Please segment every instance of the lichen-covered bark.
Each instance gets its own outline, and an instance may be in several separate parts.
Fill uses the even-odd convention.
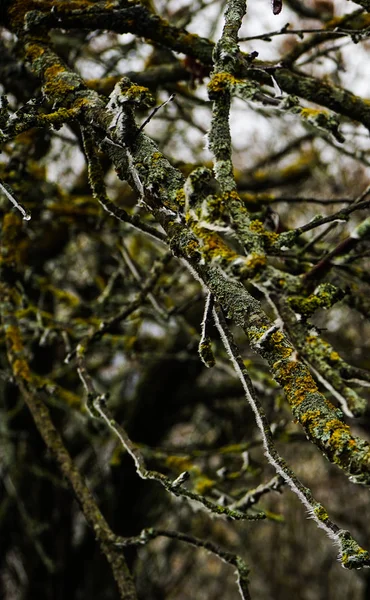
[[[370,485],[370,448],[368,443],[352,436],[348,426],[344,425],[337,412],[319,391],[307,367],[295,357],[294,350],[282,332],[271,337],[265,345],[259,346],[258,341],[272,324],[256,302],[240,283],[232,281],[211,264],[203,265],[206,248],[188,229],[175,211],[182,211],[179,202],[184,178],[165,158],[158,150],[155,144],[143,133],[138,133],[132,144],[131,140],[137,130],[134,120],[133,111],[135,86],[126,86],[116,92],[123,97],[121,108],[125,118],[124,128],[118,127],[109,130],[114,114],[104,110],[104,103],[94,91],[87,89],[81,78],[64,66],[43,40],[26,38],[24,47],[26,57],[34,74],[43,78],[43,90],[54,103],[73,107],[76,102],[83,107],[80,122],[89,124],[96,122],[115,144],[105,143],[104,147],[109,154],[121,178],[128,179],[134,187],[138,188],[136,172],[144,191],[144,197],[167,233],[170,246],[175,255],[185,259],[195,271],[225,310],[248,334],[251,344],[269,363],[273,375],[285,390],[295,416],[301,423],[310,439],[334,462],[357,481],[366,485]],[[208,243],[218,247],[217,234],[211,234]],[[218,109],[227,111],[227,103],[222,95]],[[215,131],[215,137],[224,141],[227,131]],[[216,120],[221,124],[226,119],[218,115]],[[126,147],[129,151],[131,165],[128,161]],[[221,251],[218,259],[223,259]]]
[[[319,35],[289,55],[285,64],[267,64],[240,51],[238,36],[247,7],[243,0],[227,1],[223,31],[217,43],[187,32],[155,14],[150,2],[45,2],[19,0],[2,5],[1,22],[17,39],[18,51],[30,74],[24,95],[12,85],[6,90],[20,94],[20,106],[34,84],[43,93],[38,103],[24,104],[14,113],[4,98],[1,108],[0,141],[10,158],[0,169],[0,187],[15,209],[37,226],[29,230],[15,213],[4,210],[0,266],[2,319],[9,374],[23,397],[46,444],[67,479],[110,565],[122,598],[135,598],[134,584],[120,547],[150,542],[151,535],[130,530],[125,538],[109,527],[57,431],[63,426],[45,406],[57,397],[70,407],[103,419],[125,450],[116,450],[114,461],[133,460],[137,469],[129,477],[129,489],[138,499],[136,476],[161,483],[171,494],[200,504],[210,512],[236,519],[249,519],[252,499],[246,494],[246,514],[232,507],[239,501],[219,498],[218,483],[183,457],[166,456],[163,469],[177,471],[174,480],[146,466],[145,459],[164,460],[158,445],[175,421],[176,411],[185,404],[184,421],[204,395],[197,381],[202,365],[193,363],[197,323],[183,317],[194,300],[191,279],[207,296],[198,351],[206,368],[215,366],[212,313],[229,356],[232,338],[220,324],[224,316],[244,331],[250,347],[266,367],[263,389],[273,390],[272,377],[284,394],[294,420],[300,424],[306,437],[354,482],[370,486],[370,443],[353,433],[345,419],[366,415],[368,403],[352,385],[369,383],[368,365],[352,367],[310,319],[344,299],[368,318],[367,298],[355,299],[360,286],[354,278],[345,290],[340,289],[347,270],[367,289],[367,271],[352,267],[352,262],[364,258],[370,227],[367,216],[356,221],[351,233],[329,252],[322,252],[321,236],[303,242],[305,233],[351,219],[355,212],[369,207],[368,189],[344,209],[293,228],[277,222],[271,206],[277,194],[250,194],[256,188],[284,186],[313,174],[318,152],[315,148],[277,171],[241,173],[235,168],[229,115],[235,98],[298,120],[310,128],[310,133],[276,151],[271,162],[320,136],[334,144],[346,142],[339,116],[370,126],[369,102],[334,84],[307,75],[288,65],[320,44]],[[191,94],[191,88],[209,76],[207,91],[213,110],[207,139],[214,163],[202,165],[171,161],[145,129],[161,107],[155,94],[166,83],[171,103],[174,91],[204,108],[208,101]],[[155,48],[148,71],[119,76],[107,70],[102,78],[85,81],[74,67],[51,29],[69,31],[76,36],[76,30],[129,33],[166,48],[169,63],[161,66],[163,48]],[[40,149],[35,142],[41,130],[64,142],[75,143],[86,156],[86,170],[72,190],[49,183],[38,158],[48,156],[47,135]],[[126,385],[138,402],[115,393],[117,418],[102,408],[107,397],[96,390],[105,386],[116,363],[125,363],[126,355],[154,362],[139,386],[134,380]],[[298,484],[298,495],[306,499],[316,522],[340,541],[342,564],[350,569],[369,565],[368,553],[330,520],[325,508]],[[229,564],[237,565],[244,597],[249,597],[246,565],[238,555],[227,555]],[[339,23],[350,28],[348,35],[362,36],[367,22],[363,14]],[[76,275],[70,255],[86,245],[86,264]],[[248,396],[249,377],[239,353],[234,352],[234,362]],[[265,413],[256,412],[263,440],[274,443]],[[171,304],[166,292],[189,286],[190,299],[176,291],[185,303]],[[271,450],[272,462],[294,483],[289,466]],[[49,336],[53,339],[53,352],[42,361],[35,360]],[[114,201],[110,195],[113,174],[131,187],[132,193],[116,184]],[[130,500],[117,521],[130,528]],[[162,342],[148,341],[156,323]],[[74,141],[57,131],[67,123]],[[134,227],[143,238],[132,238],[125,225]],[[91,274],[80,295],[72,290]],[[186,102],[177,115],[189,122]],[[95,269],[94,260],[106,261],[104,270]],[[174,256],[183,271],[170,270]],[[348,259],[341,271],[333,260]],[[178,539],[200,547],[208,548],[178,535]],[[186,60],[179,62],[174,52],[184,52]],[[195,492],[183,487],[191,478]],[[323,30],[332,38],[333,23]],[[164,363],[153,361],[161,350]],[[319,107],[307,107],[300,100],[312,102]],[[190,398],[189,381],[197,391]],[[262,486],[269,492],[275,488],[273,483]],[[340,408],[328,401],[325,389]],[[87,408],[81,398],[81,389],[87,397]],[[191,81],[186,90],[179,81]],[[56,268],[52,260],[63,255]],[[129,204],[120,201],[127,193]]]

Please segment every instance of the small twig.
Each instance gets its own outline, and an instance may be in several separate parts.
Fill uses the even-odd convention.
[[[166,235],[151,225],[142,221],[137,215],[130,215],[123,209],[116,206],[108,197],[106,191],[103,172],[100,160],[96,150],[96,145],[94,140],[86,128],[82,128],[83,143],[88,165],[89,181],[93,195],[105,211],[110,215],[122,222],[127,223],[156,239],[162,242],[166,242]],[[109,142],[115,145],[113,141],[107,139]]]
[[[164,269],[172,257],[172,252],[166,252],[161,259],[155,262],[146,281],[142,285],[141,289],[135,296],[131,302],[112,317],[100,323],[100,326],[82,340],[79,345],[85,349],[89,345],[101,339],[105,333],[109,332],[117,325],[128,317],[142,305],[146,297],[153,289]],[[71,359],[75,357],[77,351],[77,347],[65,357],[65,362],[69,363]]]
[[[315,277],[320,273],[325,273],[330,266],[330,260],[336,256],[349,252],[356,244],[361,239],[355,235],[346,238],[337,244],[334,249],[327,253],[310,271],[305,274],[305,279],[306,281]],[[364,200],[370,192],[370,185],[368,185],[362,193],[352,202],[350,206],[340,212],[340,213],[349,214],[354,211],[370,205],[370,200]],[[325,235],[332,229],[335,224],[331,224],[323,233]]]
[[[344,36],[350,35],[355,32],[351,30],[346,30],[336,29],[335,31],[331,30],[327,30],[315,28],[309,29],[289,29],[290,23],[288,23],[280,29],[260,35],[243,37],[239,38],[239,42],[243,42],[255,40],[271,41],[271,38],[282,35],[296,35],[301,38],[303,38],[303,34],[309,33],[313,33],[317,35]],[[359,30],[358,33],[362,32],[362,30]]]
[[[54,562],[47,554],[39,538],[42,530],[42,526],[38,525],[40,532],[37,532],[36,525],[19,496],[15,486],[10,475],[2,477],[3,484],[9,496],[13,498],[15,502],[22,520],[25,526],[25,531],[31,540],[37,553],[46,569],[50,573],[55,573],[57,569]]]
[[[138,129],[137,134],[136,132],[136,137],[143,131],[146,126],[160,109],[172,101],[173,101],[176,95],[175,93],[172,93],[167,100],[160,104],[159,106],[155,107],[148,117],[145,120]]]
[[[0,291],[1,315],[6,337],[7,355],[14,377],[22,396],[45,443],[51,455],[55,460],[71,488],[89,525],[93,530],[103,553],[110,565],[122,599],[136,599],[135,587],[124,556],[111,546],[115,537],[99,508],[93,495],[71,457],[59,432],[52,421],[48,408],[39,396],[34,384],[34,379],[27,361],[21,333],[16,315],[16,306],[13,298],[20,296],[3,282]]]
[[[369,554],[361,548],[348,532],[341,530],[334,522],[330,520],[327,512],[323,505],[315,500],[309,488],[303,485],[302,483],[279,454],[274,444],[268,420],[263,407],[255,393],[253,385],[225,319],[221,310],[217,311],[214,307],[213,312],[216,325],[225,348],[244,389],[246,397],[253,411],[262,438],[266,456],[269,462],[297,496],[316,522],[337,545],[340,549],[340,556],[343,566],[352,567],[360,563],[368,565],[370,561]]]
[[[188,500],[198,502],[207,510],[212,514],[223,515],[235,520],[257,520],[264,519],[265,515],[261,512],[253,515],[249,515],[243,512],[231,510],[207,499],[201,495],[190,491],[182,487],[185,482],[188,478],[187,472],[182,473],[180,477],[176,478],[174,481],[161,473],[153,470],[147,470],[144,458],[139,447],[132,442],[124,428],[118,424],[109,410],[105,403],[106,397],[100,394],[96,391],[91,377],[88,372],[85,361],[84,348],[79,345],[77,354],[78,368],[78,373],[87,393],[87,407],[92,417],[103,419],[109,428],[119,440],[122,445],[130,455],[134,461],[137,473],[143,480],[153,480],[159,483],[174,496],[187,498]]]
[[[325,217],[317,216],[313,218],[310,222],[294,230],[291,230],[291,232],[296,234],[297,236],[316,228],[327,223],[335,221],[340,221],[345,222],[350,214],[355,211],[364,209],[370,207],[370,199],[367,200],[355,201],[351,203],[348,207],[340,209],[340,210],[333,214]],[[368,189],[365,195],[369,193],[370,189]]]
[[[175,531],[152,528],[142,530],[139,536],[132,537],[128,538],[118,537],[114,545],[119,547],[136,546],[145,544],[158,537],[165,537],[177,540],[208,551],[217,556],[224,562],[231,565],[237,569],[239,590],[242,600],[250,600],[250,596],[248,586],[249,582],[248,580],[249,570],[243,559],[239,556],[233,553],[219,549],[213,542],[203,540],[194,536]]]
[[[133,276],[140,286],[141,290],[145,284],[142,279],[142,278],[131,256],[123,241],[122,241],[119,249],[121,253],[123,258],[127,265]],[[167,320],[167,314],[164,309],[160,306],[152,292],[149,292],[147,297],[157,314],[163,319]]]
[[[237,501],[232,504],[231,507],[236,509],[245,510],[256,504],[262,496],[272,491],[280,492],[281,488],[286,484],[286,482],[281,475],[276,475],[268,482],[266,484],[262,484],[253,490],[249,490]]]
[[[203,363],[209,368],[215,366],[215,359],[213,353],[211,344],[211,340],[207,332],[209,326],[213,308],[214,304],[214,297],[210,292],[207,296],[205,306],[203,319],[201,324],[202,328],[201,331],[201,337],[198,348],[199,355]]]

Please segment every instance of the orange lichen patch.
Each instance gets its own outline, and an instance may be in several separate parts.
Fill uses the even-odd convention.
[[[240,200],[240,197],[237,191],[235,190],[230,190],[232,191],[228,191],[223,194],[223,198],[226,202],[228,199],[233,200]]]
[[[262,222],[258,220],[253,220],[250,225],[250,230],[254,233],[260,234],[263,238],[264,242],[266,246],[270,246],[275,243],[279,236],[277,233],[268,231],[265,229]]]
[[[272,366],[274,367],[278,365],[278,369],[275,375],[277,379],[281,385],[286,386],[289,382],[294,381],[295,376],[295,372],[301,371],[302,366],[296,361],[283,361],[279,360]]]
[[[199,245],[195,240],[191,240],[186,244],[185,251],[186,255],[190,258],[189,259],[195,260],[197,258],[197,254],[198,255],[200,259],[200,250]]]
[[[331,345],[317,336],[308,336],[306,339],[306,343],[311,346],[311,351],[316,352],[320,352],[322,356],[326,358],[324,359],[334,362],[342,360],[340,356],[336,351],[332,350]]]
[[[265,229],[262,222],[260,220],[256,219],[257,220],[253,220],[250,225],[250,230],[257,233],[265,233]]]
[[[284,334],[280,331],[275,331],[271,336],[271,338],[275,344],[278,344],[284,340],[285,338]]]
[[[260,254],[254,253],[251,254],[247,256],[246,263],[247,268],[256,272],[262,268],[266,266],[267,260],[266,256]]]
[[[237,258],[237,254],[229,249],[226,243],[219,237],[215,235],[205,234],[201,236],[205,244],[203,250],[213,258],[221,258],[229,260],[233,260]]]
[[[60,64],[55,64],[45,70],[44,75],[45,81],[44,90],[45,94],[54,98],[63,96],[75,89],[75,85],[67,80],[66,77],[62,77],[62,75],[67,74],[66,69]]]
[[[273,344],[275,350],[277,350],[282,358],[287,358],[292,355],[293,351],[293,347],[289,346],[285,338],[285,337],[281,331],[275,331],[271,336],[271,344]]]
[[[74,101],[72,109],[74,109],[77,111],[89,105],[90,103],[89,99],[85,97],[82,97],[78,98]]]
[[[60,72],[64,72],[65,70],[65,68],[60,64],[56,64],[46,69],[44,75],[46,80],[50,78],[53,78],[57,76]]]
[[[238,259],[238,254],[231,250],[218,234],[202,228],[194,224],[192,228],[197,237],[202,240],[203,244],[201,251],[204,256],[211,259],[216,259],[230,261]]]
[[[215,93],[216,94],[222,93],[228,89],[230,85],[235,84],[237,80],[233,76],[226,72],[221,72],[223,73],[218,73],[214,75],[208,85],[208,90],[210,95]]]
[[[148,88],[131,82],[126,78],[124,78],[119,81],[118,85],[120,93],[124,95],[126,101],[133,103],[137,105],[141,105],[149,107],[155,105],[155,100],[153,96]]]
[[[297,408],[307,399],[308,395],[314,394],[318,392],[317,386],[310,373],[300,362],[291,360],[278,361],[272,367],[279,366],[275,374],[275,378],[283,387],[287,395],[287,398],[294,411]]]
[[[5,331],[5,336],[9,345],[10,349],[13,353],[18,353],[23,351],[23,344],[20,335],[19,328],[14,325],[5,325],[4,329]]]
[[[151,162],[154,163],[159,161],[159,160],[163,159],[163,155],[160,152],[156,151],[158,152],[154,152],[151,156]],[[146,90],[146,88],[144,88],[142,89]]]
[[[349,426],[345,424],[338,419],[333,418],[325,422],[323,429],[324,432],[328,433],[330,437],[330,441],[334,442],[336,440],[340,440],[342,446],[342,443],[345,438],[347,439],[350,434],[350,430]],[[352,441],[354,445],[355,443],[353,440],[348,439],[349,442]]]
[[[32,377],[30,369],[28,363],[23,359],[16,359],[12,364],[12,369],[15,376],[16,377],[20,377],[25,380],[30,381],[32,380]]]
[[[294,388],[292,400],[291,404],[296,407],[300,405],[306,398],[308,394],[318,393],[318,389],[314,381],[309,373],[307,375],[297,378],[294,384]]]
[[[344,426],[342,423],[338,422],[338,426],[332,433],[327,443],[327,445],[331,452],[335,454],[338,458],[341,455],[349,454],[353,454],[356,448],[356,442],[350,438],[350,431],[348,426]]]
[[[34,43],[28,43],[25,48],[26,50],[26,60],[31,63],[32,63],[42,56],[45,52],[45,51],[44,47],[36,42],[32,42]]]
[[[306,337],[306,343],[309,344],[316,345],[318,341],[318,337],[313,335],[311,335]]]
[[[315,409],[317,410],[308,410],[303,413],[300,418],[300,422],[305,428],[308,427],[308,428],[316,426],[321,417],[321,413],[320,410]]]

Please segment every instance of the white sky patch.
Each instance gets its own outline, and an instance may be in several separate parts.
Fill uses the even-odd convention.
[[[75,141],[75,137],[72,135],[68,126],[65,125],[57,132],[62,136],[72,140],[72,144],[66,143],[63,139],[58,138],[58,134],[52,136],[52,149],[45,166],[46,167],[47,179],[51,182],[57,183],[69,189],[74,183],[76,178],[81,172],[85,165],[85,159],[81,151]]]
[[[146,336],[159,340],[166,338],[168,334],[167,325],[166,327],[162,326],[154,321],[144,320],[140,326],[140,334]]]

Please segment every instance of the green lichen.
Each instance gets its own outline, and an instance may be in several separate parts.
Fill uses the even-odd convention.
[[[348,531],[343,530],[339,532],[339,537],[341,544],[341,552],[340,556],[342,564],[345,568],[350,569],[357,569],[361,568],[365,566],[370,566],[370,556],[368,552],[358,545],[358,544],[352,537]]]
[[[149,108],[155,105],[155,100],[152,94],[148,88],[132,83],[126,76],[120,80],[118,84],[122,98],[127,102],[135,105]]]
[[[301,296],[291,296],[287,298],[287,303],[295,312],[301,314],[305,319],[311,316],[320,308],[329,309],[339,300],[343,297],[344,292],[336,287],[328,283],[324,283],[319,285],[316,289],[315,292],[307,297]]]
[[[262,222],[258,220],[253,220],[250,225],[250,229],[253,233],[257,233],[261,236],[264,245],[267,250],[273,246],[277,240],[279,236],[277,233],[268,231],[265,229]]]
[[[325,523],[329,518],[329,516],[327,512],[321,504],[317,504],[314,509],[313,511],[315,516],[322,522]]]

